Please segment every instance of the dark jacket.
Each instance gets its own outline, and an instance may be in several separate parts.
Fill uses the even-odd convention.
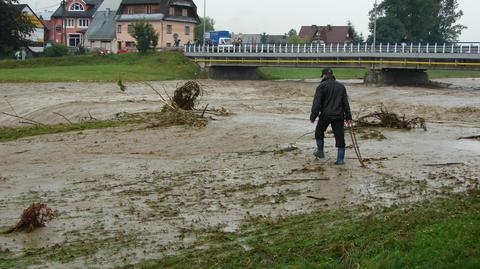
[[[334,77],[323,80],[319,86],[317,87],[312,107],[310,119],[313,123],[318,116],[322,120],[352,120],[351,112],[348,100],[348,96],[344,85],[336,81]]]

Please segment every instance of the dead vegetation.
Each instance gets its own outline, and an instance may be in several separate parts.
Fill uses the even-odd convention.
[[[405,129],[410,130],[416,128],[421,128],[425,131],[427,131],[426,122],[424,118],[420,117],[407,118],[405,115],[401,116],[395,113],[389,111],[389,109],[382,104],[379,108],[379,110],[360,117],[356,120],[357,125],[361,127],[383,127],[397,129]]]
[[[194,110],[195,108],[197,99],[203,92],[200,85],[197,81],[187,81],[184,85],[180,87],[175,90],[173,99],[172,104],[177,107],[184,110]]]
[[[46,223],[54,218],[54,211],[45,204],[41,203],[33,203],[31,206],[24,210],[22,214],[19,222],[12,228],[2,233],[7,234],[23,231],[31,232],[36,228],[45,227]]]

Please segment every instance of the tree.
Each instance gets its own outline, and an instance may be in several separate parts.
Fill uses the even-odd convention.
[[[147,23],[144,21],[139,21],[134,24],[132,33],[130,34],[134,37],[136,41],[136,45],[139,52],[144,53],[151,49],[155,49],[158,44],[159,34],[155,30],[152,25]]]
[[[291,29],[288,33],[287,35],[290,37],[293,36],[297,36],[298,35],[296,30],[295,29]]]
[[[23,14],[14,4],[18,4],[18,0],[14,0],[8,1],[0,0],[0,55],[6,55],[19,48],[27,46],[30,42],[26,38],[33,32],[35,25],[31,19],[26,15]]]
[[[392,41],[399,42],[403,40],[411,42],[452,42],[457,41],[462,31],[466,27],[456,22],[464,15],[462,11],[458,9],[458,4],[457,0],[411,0],[407,1],[389,0],[385,0],[378,6],[377,13],[377,38],[378,42],[385,42]],[[370,12],[370,23],[369,25],[370,31],[373,35],[375,13],[373,9]],[[373,39],[370,36],[369,40]]]
[[[349,20],[347,24],[349,28],[348,29],[348,33],[350,38],[353,43],[363,43],[363,35],[357,33],[355,28],[350,20]]]
[[[200,24],[198,24],[195,28],[195,38],[198,39],[201,44],[205,43],[204,42],[204,23],[205,21],[205,31],[208,32],[213,31],[216,29],[214,27],[215,23],[214,19],[207,16],[204,21],[204,19],[205,18],[200,18]]]

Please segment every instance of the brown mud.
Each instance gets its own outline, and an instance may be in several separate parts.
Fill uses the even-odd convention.
[[[202,81],[205,91],[198,106],[225,107],[235,114],[227,117],[214,116],[215,120],[202,129],[177,126],[165,128],[138,129],[131,125],[115,128],[30,137],[0,144],[0,227],[8,227],[15,224],[22,209],[34,202],[47,203],[56,213],[56,218],[45,227],[28,234],[20,233],[0,236],[0,254],[18,258],[27,252],[38,259],[30,262],[37,268],[56,267],[113,267],[171,254],[184,247],[194,244],[204,231],[215,230],[234,232],[244,223],[261,216],[271,218],[354,204],[375,207],[413,201],[479,187],[480,163],[480,143],[476,140],[456,140],[460,137],[480,135],[480,92],[466,89],[434,89],[399,87],[369,87],[359,84],[347,84],[354,115],[374,111],[381,102],[398,114],[424,117],[429,131],[417,130],[406,131],[377,128],[366,133],[376,133],[375,138],[359,135],[359,144],[369,168],[361,169],[352,149],[347,151],[347,165],[339,167],[333,165],[336,152],[332,134],[327,135],[325,160],[315,160],[312,155],[314,147],[313,135],[302,136],[315,128],[307,119],[316,84],[309,82],[236,82]],[[0,111],[13,112],[6,99],[19,115],[47,124],[65,122],[53,112],[60,113],[75,122],[87,116],[89,111],[95,118],[108,119],[121,112],[148,112],[161,110],[162,105],[155,93],[142,83],[128,83],[126,92],[121,92],[115,83],[33,83],[29,84],[0,84]],[[58,247],[71,250],[73,254],[65,259],[51,258],[41,253],[58,251]],[[17,119],[0,114],[0,126],[22,126]],[[182,82],[155,82],[154,87],[165,87],[170,94]],[[94,250],[78,252],[79,243]]]

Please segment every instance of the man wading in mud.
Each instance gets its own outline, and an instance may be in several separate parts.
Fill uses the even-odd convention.
[[[331,125],[335,138],[338,151],[336,164],[341,165],[345,164],[345,149],[344,120],[349,124],[353,123],[346,89],[343,84],[337,82],[332,70],[328,68],[322,71],[322,81],[316,90],[313,102],[310,119],[313,124],[318,116],[319,120],[316,129],[315,136],[317,147],[313,155],[318,158],[324,158],[324,134],[328,126]]]

